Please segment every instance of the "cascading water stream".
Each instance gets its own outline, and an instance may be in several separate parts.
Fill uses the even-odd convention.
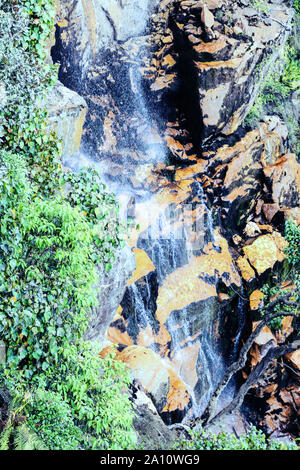
[[[155,338],[151,338],[151,332],[156,333],[161,325],[156,315],[158,291],[172,274],[183,267],[192,265],[192,260],[202,254],[205,247],[209,244],[211,250],[217,250],[212,214],[206,204],[204,191],[199,181],[193,181],[190,198],[183,204],[180,200],[166,204],[154,199],[153,194],[147,186],[137,190],[127,182],[124,183],[123,173],[110,179],[110,165],[117,162],[119,171],[125,173],[129,164],[136,173],[140,167],[151,164],[167,164],[166,144],[162,140],[157,142],[153,129],[159,128],[155,124],[157,117],[152,115],[153,111],[143,85],[143,78],[140,71],[145,61],[143,46],[143,36],[129,40],[133,42],[131,56],[127,68],[126,76],[132,89],[127,91],[131,96],[129,122],[135,122],[140,119],[146,131],[140,135],[136,135],[136,140],[132,142],[132,135],[126,140],[125,126],[120,140],[113,155],[106,154],[102,160],[97,160],[86,154],[78,157],[76,162],[69,165],[75,170],[82,166],[94,166],[98,168],[108,188],[116,193],[121,205],[124,219],[128,216],[128,205],[131,200],[138,201],[143,217],[147,222],[138,237],[136,247],[146,252],[155,268],[155,273],[145,278],[143,283],[135,282],[127,286],[122,306],[134,340],[138,341],[138,330],[143,329],[143,342],[157,353],[161,354]],[[216,345],[214,328],[217,321],[218,313],[214,303],[197,305],[192,302],[191,307],[174,309],[163,326],[167,328],[171,338],[168,347],[168,356],[161,355],[161,361],[172,367],[189,392],[194,416],[198,416],[206,405],[207,401],[223,371],[222,360]],[[186,356],[186,348],[191,348],[196,345],[197,354],[195,369],[197,376],[190,379],[189,363]],[[121,77],[119,82],[113,84],[114,91],[120,89],[114,99],[122,100],[125,92]],[[128,159],[127,154],[136,151],[136,161],[132,165],[132,156]],[[201,271],[201,266],[197,266],[197,275],[205,277],[206,273]],[[158,185],[158,194],[164,194],[165,188]],[[107,94],[112,93],[106,80]],[[138,213],[133,225],[140,222]],[[147,23],[144,17],[141,21]],[[125,17],[121,20],[126,23]],[[102,94],[104,85],[101,85]],[[143,158],[140,163],[139,156]],[[97,96],[92,99],[97,101]]]

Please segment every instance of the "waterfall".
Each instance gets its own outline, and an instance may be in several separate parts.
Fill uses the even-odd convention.
[[[198,416],[203,410],[224,369],[223,359],[218,342],[217,327],[220,313],[216,298],[215,273],[209,275],[204,271],[207,267],[192,263],[195,258],[200,259],[209,251],[218,253],[220,248],[215,244],[215,233],[212,215],[199,179],[192,180],[188,191],[172,180],[173,167],[169,165],[166,141],[159,133],[162,117],[155,113],[145,86],[141,70],[145,63],[152,61],[147,46],[147,31],[144,26],[149,22],[145,16],[139,17],[139,24],[143,24],[144,35],[121,39],[126,21],[132,26],[132,9],[118,1],[122,18],[122,34],[116,29],[114,46],[103,53],[99,44],[99,53],[85,72],[85,82],[77,89],[88,101],[89,112],[81,155],[64,163],[75,171],[84,166],[97,167],[108,188],[116,193],[121,205],[121,213],[126,220],[129,212],[128,207],[132,202],[134,209],[129,213],[133,220],[133,234],[129,241],[130,246],[144,251],[154,266],[154,271],[144,273],[134,282],[128,284],[121,305],[123,322],[132,341],[137,345],[142,331],[143,343],[161,356],[161,361],[173,369],[188,391],[191,399],[193,416]],[[211,296],[202,291],[198,299],[176,306],[176,292],[170,297],[175,306],[165,320],[159,319],[157,302],[160,290],[169,282],[175,289],[181,281],[185,289],[184,279],[174,280],[169,278],[181,269],[186,269],[187,276],[191,275],[195,281],[200,277],[204,287],[212,291]],[[164,327],[171,338],[162,347],[157,341],[157,336]],[[151,186],[151,179],[161,167],[166,171],[167,177],[162,172]],[[142,225],[139,233],[134,229],[136,223]],[[142,8],[143,15],[149,14],[149,8]],[[193,352],[193,365],[189,359],[189,351]],[[181,297],[185,299],[185,291],[180,292]],[[109,8],[109,2],[101,5]],[[239,341],[237,337],[236,349]]]

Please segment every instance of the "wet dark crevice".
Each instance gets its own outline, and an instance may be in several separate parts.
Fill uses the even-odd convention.
[[[202,110],[200,104],[200,99],[198,83],[198,74],[194,62],[196,59],[195,52],[184,32],[179,28],[173,15],[169,16],[169,26],[173,34],[174,42],[174,52],[178,55],[177,68],[179,85],[176,91],[176,96],[171,92],[166,98],[166,105],[167,109],[172,109],[175,103],[185,119],[187,130],[190,134],[192,139],[194,148],[199,157],[202,155],[202,145],[204,128]]]

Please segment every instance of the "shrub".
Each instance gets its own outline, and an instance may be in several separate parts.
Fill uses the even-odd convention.
[[[297,108],[292,99],[295,93],[299,90],[300,80],[300,66],[299,47],[296,33],[293,33],[290,37],[283,52],[275,63],[271,62],[268,72],[261,85],[259,93],[253,106],[244,121],[248,125],[252,127],[257,126],[259,121],[263,118],[264,114],[277,114],[284,120],[288,128],[290,144],[293,152],[299,154],[299,128],[297,120]],[[265,59],[257,69],[258,80],[260,78],[261,71],[266,62]]]
[[[54,2],[50,0],[16,0],[12,1],[0,0],[0,83],[2,92],[0,102],[0,115],[1,119],[0,132],[0,143],[5,149],[21,155],[28,161],[31,179],[35,181],[40,191],[45,193],[56,190],[57,182],[54,177],[59,165],[58,158],[60,146],[54,134],[47,133],[47,113],[41,106],[41,101],[50,87],[54,84],[57,76],[57,69],[46,60],[46,52],[45,43],[53,29],[54,11]]]
[[[0,372],[1,385],[10,391],[14,403],[20,403],[12,411],[12,416],[27,420],[21,427],[15,422],[9,421],[2,436],[4,448],[39,448],[43,439],[51,449],[93,448],[98,449],[131,448],[136,441],[132,427],[133,414],[126,391],[130,378],[125,366],[110,359],[101,362],[97,349],[82,339],[87,323],[87,314],[96,301],[97,263],[110,270],[115,251],[122,243],[122,231],[118,219],[118,205],[114,196],[107,193],[95,170],[83,170],[76,174],[64,171],[59,162],[59,144],[55,136],[47,132],[47,113],[41,106],[41,100],[56,78],[56,69],[47,62],[45,42],[53,28],[54,0],[0,0],[0,114],[1,118],[0,149],[0,340],[4,341],[7,351],[7,360]]]
[[[47,447],[51,450],[78,450],[84,448],[84,443],[85,437],[83,432],[79,427],[75,425],[71,407],[69,405],[58,392],[47,391],[41,387],[30,396],[29,404],[25,408],[27,415],[27,425],[33,432],[38,433],[39,438],[44,442],[47,443]]]
[[[252,425],[247,432],[237,437],[233,434],[224,431],[217,434],[206,432],[202,430],[195,432],[191,432],[191,439],[181,441],[176,447],[177,449],[192,450],[270,450],[298,450],[296,443],[285,443],[267,439],[265,435],[262,431],[258,430]]]
[[[136,439],[135,434],[132,428],[133,414],[127,390],[131,380],[129,371],[124,364],[114,360],[112,356],[101,361],[99,354],[101,348],[86,341],[82,341],[77,345],[71,344],[62,349],[57,366],[51,368],[47,373],[47,382],[52,389],[61,393],[67,403],[71,404],[73,416],[88,437],[87,448],[98,449],[129,449],[134,446]]]
[[[133,449],[136,444],[136,436],[132,426],[134,416],[128,394],[128,386],[131,380],[129,371],[123,363],[115,361],[112,355],[104,359],[100,359],[98,346],[85,341],[80,341],[76,344],[66,344],[61,347],[58,356],[58,362],[49,367],[46,372],[41,372],[28,380],[22,370],[0,369],[0,385],[5,385],[14,398],[13,413],[18,416],[18,410],[22,410],[22,416],[28,428],[47,444],[50,449],[96,449],[100,450],[117,449]]]
[[[288,260],[291,265],[297,269],[300,269],[300,228],[295,221],[291,220],[287,220],[285,228],[285,237],[289,244],[285,251]]]
[[[12,366],[22,366],[27,368],[27,374],[32,374],[35,369],[46,369],[51,361],[57,358],[57,349],[62,340],[71,341],[82,335],[86,327],[85,312],[97,300],[93,287],[97,280],[96,270],[91,258],[91,248],[92,236],[90,228],[78,208],[73,208],[59,197],[51,200],[36,198],[31,202],[27,200],[27,204],[23,204],[26,193],[26,174],[17,168],[8,170],[5,177],[0,183],[1,239],[0,252],[1,256],[0,289],[0,334],[8,348],[7,362]]]
[[[65,198],[69,202],[72,207],[80,207],[84,214],[88,223],[91,227],[93,234],[93,243],[94,251],[91,257],[96,264],[103,264],[108,271],[111,268],[114,257],[114,253],[117,248],[123,245],[124,228],[119,221],[119,206],[114,195],[107,192],[105,185],[101,183],[100,175],[96,169],[90,168],[82,168],[79,173],[67,172],[61,172],[60,184]]]

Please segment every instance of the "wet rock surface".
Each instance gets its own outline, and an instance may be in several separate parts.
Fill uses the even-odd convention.
[[[110,187],[122,195],[123,204],[133,223],[127,242],[132,251],[119,259],[110,279],[103,278],[100,305],[92,320],[91,337],[100,338],[107,329],[107,339],[118,346],[118,358],[129,365],[142,391],[151,401],[166,423],[176,422],[201,411],[240,343],[246,312],[260,308],[262,297],[259,290],[264,279],[284,263],[286,243],[282,235],[284,221],[290,216],[299,221],[300,165],[289,149],[286,127],[277,117],[268,116],[254,131],[239,127],[253,104],[266,71],[284,45],[290,29],[292,14],[286,3],[268,2],[269,12],[266,16],[243,1],[183,1],[141,2],[104,2],[98,10],[83,0],[58,1],[56,43],[52,50],[54,60],[60,60],[60,80],[84,98],[88,106],[81,144],[81,156],[71,162],[74,167],[86,160],[99,168]],[[269,431],[281,426],[294,416],[291,403],[296,400],[295,375],[291,374],[281,389],[277,384],[280,379],[277,363],[272,383],[260,384],[258,395],[268,406],[257,419]],[[265,330],[252,351],[250,368],[264,353],[264,341],[273,337],[271,332]],[[257,292],[247,303],[239,302],[243,289]],[[285,360],[296,368],[300,358],[295,354]],[[279,400],[282,412],[282,423],[275,420]],[[144,421],[152,411],[147,411],[139,417]],[[129,18],[126,30],[121,18]]]
[[[51,89],[46,99],[45,105],[48,112],[48,121],[49,131],[55,132],[57,136],[62,142],[62,153],[65,161],[77,155],[79,151],[80,147],[84,124],[87,112],[87,105],[85,101],[80,95],[64,86],[58,81]]]

